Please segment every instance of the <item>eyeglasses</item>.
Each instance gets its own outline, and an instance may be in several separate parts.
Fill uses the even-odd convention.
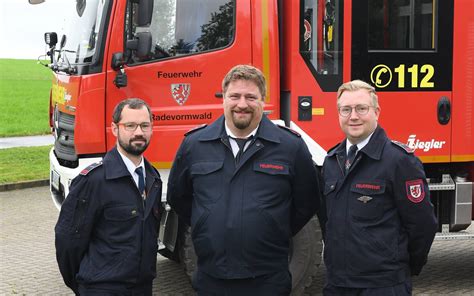
[[[152,130],[152,124],[149,122],[143,122],[139,124],[138,123],[130,122],[128,123],[117,123],[117,125],[122,126],[123,126],[125,130],[130,131],[135,131],[139,125],[143,132],[148,132]]]
[[[368,114],[370,108],[375,108],[375,107],[363,104],[359,104],[354,107],[350,106],[342,106],[338,107],[338,111],[341,116],[343,117],[347,117],[351,114],[353,109],[355,109],[356,113],[360,115],[364,115]]]

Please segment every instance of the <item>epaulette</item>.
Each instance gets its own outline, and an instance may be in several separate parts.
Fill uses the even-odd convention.
[[[410,154],[414,153],[415,150],[411,148],[405,144],[401,142],[393,140],[391,140],[392,144],[396,145],[398,147],[402,148],[405,152]]]
[[[93,170],[98,167],[102,165],[103,164],[101,160],[100,162],[97,162],[90,165],[83,169],[80,173],[80,175],[86,176],[87,175]]]
[[[208,124],[203,124],[198,126],[197,126],[188,131],[183,135],[186,136],[187,136],[192,133],[196,131],[206,127],[207,125]]]
[[[288,127],[278,124],[277,125],[277,126],[287,131],[288,131],[293,134],[299,137],[301,137],[301,135],[297,132]]]
[[[334,150],[342,144],[340,143],[337,144],[328,150],[327,153],[328,154]]]

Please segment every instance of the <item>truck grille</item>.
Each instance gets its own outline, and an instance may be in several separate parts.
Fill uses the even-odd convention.
[[[74,143],[74,136],[75,116],[71,115],[55,110],[54,118],[55,124],[55,135],[56,137],[54,146],[56,155],[61,164],[69,167],[73,166],[77,163],[78,157],[75,150]]]

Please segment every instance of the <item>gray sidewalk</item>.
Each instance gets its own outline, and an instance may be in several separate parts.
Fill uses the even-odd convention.
[[[17,147],[43,146],[50,145],[54,144],[54,139],[53,135],[43,135],[41,136],[36,136],[14,137],[8,137],[0,138],[0,149],[12,148]]]

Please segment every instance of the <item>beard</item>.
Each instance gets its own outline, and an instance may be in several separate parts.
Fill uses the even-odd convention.
[[[254,113],[252,112],[246,113],[250,115],[250,117],[248,118],[237,118],[237,114],[233,113],[232,120],[233,123],[236,128],[243,130],[249,127],[254,117]]]
[[[134,138],[130,139],[128,143],[122,140],[120,136],[118,139],[118,142],[121,148],[126,152],[130,154],[135,156],[139,156],[143,154],[143,153],[147,148],[150,142],[143,137],[139,136]],[[142,140],[146,143],[142,144],[135,144],[131,142],[136,141],[137,140]]]

